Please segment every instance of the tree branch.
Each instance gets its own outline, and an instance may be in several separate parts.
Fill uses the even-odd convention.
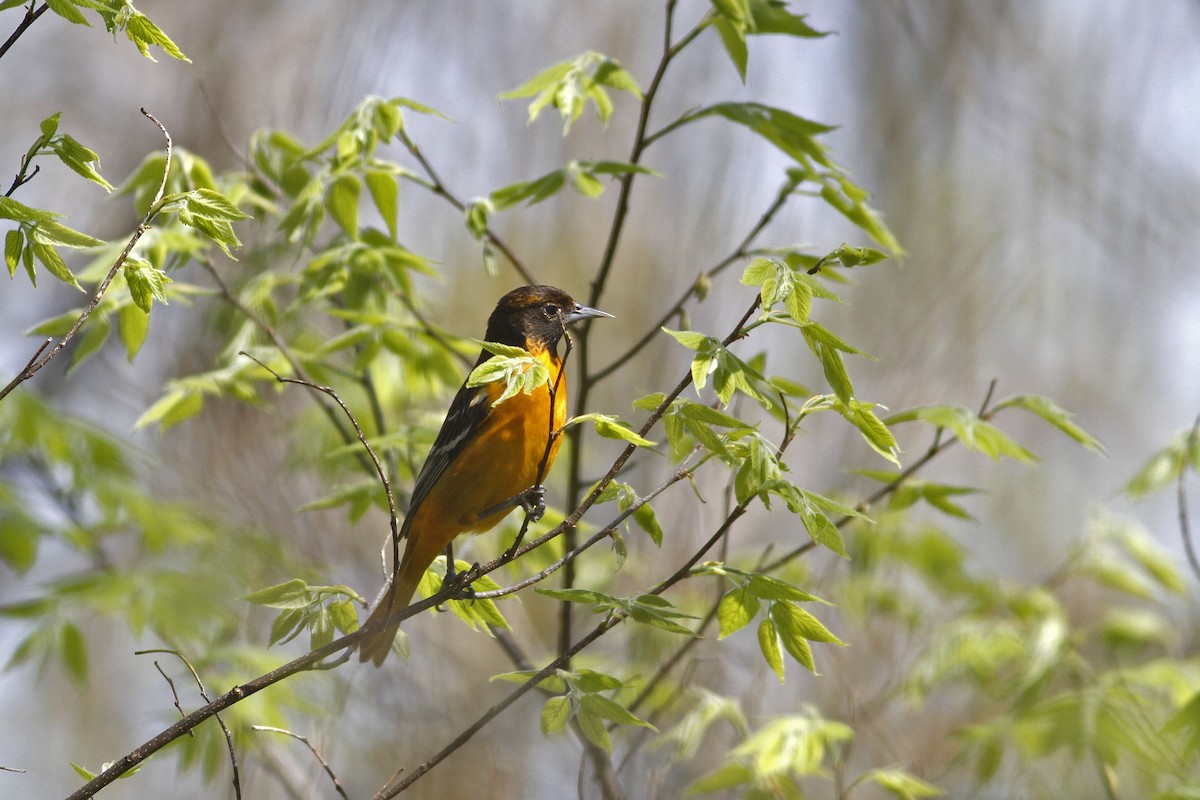
[[[333,784],[336,791],[344,800],[349,800],[336,775],[322,755],[309,739],[304,736],[285,729],[269,726],[254,725],[251,729],[261,732],[271,732],[283,734],[301,741],[309,750],[321,765]]]
[[[100,284],[89,302],[73,325],[60,341],[46,355],[40,355],[47,347],[49,340],[41,346],[23,370],[0,391],[0,402],[19,385],[29,379],[65,348],[96,309],[112,281],[139,240],[149,228],[152,220],[160,211],[159,205],[165,188],[171,164],[172,144],[171,138],[165,127],[152,115],[143,108],[140,112],[153,122],[164,135],[166,142],[166,156],[163,176],[158,190],[144,217],[127,243],[125,247]]]
[[[48,10],[48,4],[44,3],[35,10],[35,2],[31,1],[25,15],[13,32],[0,47],[0,58],[2,58],[28,28]]]
[[[226,743],[232,768],[232,782],[236,800],[242,799],[239,768],[231,732],[226,724],[219,714],[213,713],[223,733]],[[173,655],[180,659],[190,672],[202,697],[208,703],[212,702],[194,666],[179,651],[170,649],[152,649],[141,651],[135,651],[135,655],[158,653],[164,653]],[[186,717],[179,700],[174,683],[155,660],[153,664],[169,685],[174,697],[174,704],[182,717]],[[189,730],[188,735],[193,736],[193,732]]]
[[[397,135],[410,153],[418,162],[430,180],[429,188],[434,194],[442,197],[461,213],[466,213],[467,205],[448,189],[431,163],[418,146],[408,135],[406,131],[402,130]],[[515,252],[488,226],[482,234],[488,243],[503,254],[522,278],[529,284],[539,283]]]

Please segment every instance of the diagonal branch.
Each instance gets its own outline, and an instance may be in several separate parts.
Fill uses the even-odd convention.
[[[223,733],[232,767],[232,782],[236,800],[241,800],[242,796],[239,768],[231,732],[226,724],[219,714],[213,714]],[[141,651],[135,651],[135,655],[162,653],[174,655],[185,665],[191,674],[198,688],[200,694],[207,703],[212,702],[201,680],[197,671],[188,659],[180,651],[169,649],[152,649]],[[174,697],[174,704],[182,717],[187,717],[180,704],[178,695],[173,681],[162,669],[156,659],[153,664],[167,682]],[[189,736],[193,735],[192,731],[188,731]]]
[[[0,402],[19,385],[33,376],[64,349],[96,309],[112,281],[123,266],[136,244],[149,228],[151,222],[161,209],[159,205],[165,188],[171,164],[172,142],[169,134],[161,122],[143,108],[140,112],[159,127],[166,140],[166,156],[163,174],[159,188],[144,217],[127,243],[125,247],[100,284],[89,302],[73,325],[63,337],[49,352],[42,355],[51,340],[44,342],[22,371],[0,391]]]
[[[348,800],[348,796],[327,761],[307,737],[282,728],[254,725],[251,729],[261,732],[271,732],[283,734],[296,739],[304,744],[321,765],[333,784],[336,791],[344,800]]]
[[[31,0],[24,17],[12,33],[0,47],[0,57],[1,59],[31,25],[47,11],[49,7],[48,3],[44,3],[35,9],[35,2]]]
[[[408,135],[406,131],[400,130],[398,137],[425,172],[429,179],[428,187],[434,194],[442,197],[461,213],[466,213],[467,205],[447,187],[436,170],[420,148]],[[504,255],[523,279],[531,285],[538,282],[530,271],[516,254],[489,226],[483,231],[483,238],[493,247]]]

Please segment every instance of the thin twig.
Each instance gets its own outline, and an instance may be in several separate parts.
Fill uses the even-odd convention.
[[[112,281],[127,259],[135,246],[145,232],[149,229],[151,221],[160,211],[159,205],[164,192],[171,164],[172,144],[171,138],[165,127],[152,115],[143,108],[140,112],[153,122],[161,131],[166,141],[166,155],[163,175],[157,192],[144,217],[127,243],[125,247],[100,284],[89,302],[73,325],[60,341],[47,353],[39,358],[35,356],[15,378],[0,391],[0,402],[20,384],[29,379],[65,348],[96,309]],[[42,344],[37,353],[44,352],[46,344]]]
[[[685,291],[660,317],[637,342],[607,365],[588,377],[593,382],[601,380],[627,364],[659,334],[661,328],[682,312],[685,305],[709,282],[729,267],[750,253],[752,243],[777,215],[792,195],[796,184],[789,178],[781,187],[771,205],[766,209],[736,248],[716,264],[700,272]]]
[[[20,773],[22,774],[27,773],[27,769],[8,767],[9,766],[0,765],[0,771],[15,773]]]
[[[239,768],[231,732],[226,724],[219,714],[213,714],[223,733],[232,767],[232,783],[237,800],[241,800],[242,795],[241,790]],[[140,655],[154,653],[162,653],[174,655],[185,665],[191,674],[203,699],[208,703],[212,702],[201,680],[197,671],[191,663],[181,652],[171,649],[151,649],[142,651],[135,651],[135,655]],[[168,677],[156,660],[155,667],[167,681],[175,698],[175,705],[185,719],[187,718],[180,705],[173,681]],[[193,730],[188,730],[189,737],[194,735]]]
[[[636,511],[672,486],[694,474],[699,464],[679,469],[669,478],[645,496],[640,497],[587,540],[542,570],[514,584],[494,590],[478,592],[472,596],[476,599],[493,599],[513,594],[529,586],[540,582],[601,541],[608,538]]]
[[[359,441],[366,451],[374,467],[376,473],[384,489],[389,509],[391,534],[394,542],[399,542],[399,531],[398,514],[391,487],[391,483],[381,462],[368,440],[356,418],[334,389],[320,385],[306,379],[283,377],[258,359],[243,350],[238,354],[249,358],[271,374],[278,382],[299,385],[327,395],[339,406],[351,424]]]
[[[1190,568],[1195,576],[1200,580],[1200,563],[1191,537],[1185,486],[1185,479],[1189,464],[1197,452],[1198,438],[1200,434],[1200,416],[1198,416],[1191,429],[1181,456],[1180,467],[1177,482],[1177,501],[1180,532]]]
[[[264,334],[288,364],[299,379],[307,381],[308,377],[298,359],[272,326],[255,313],[239,299],[217,270],[210,257],[206,254],[199,262],[217,284],[221,297]],[[343,425],[336,408],[322,400],[317,393],[313,397],[344,443],[349,444],[353,441],[352,433]],[[358,454],[361,465],[370,473],[370,464],[362,455]]]
[[[41,16],[48,10],[48,4],[44,3],[35,10],[35,2],[31,1],[22,20],[7,39],[0,47],[0,59],[4,56],[12,46],[29,27]]]
[[[33,173],[25,174],[33,153],[27,153],[23,158],[17,173],[14,177],[13,181],[9,188],[5,193],[4,197],[11,197],[14,192],[23,185],[31,181],[40,171],[40,165],[34,165]]]
[[[285,729],[269,726],[252,725],[252,730],[264,732],[273,732],[283,734],[301,741],[309,750],[322,766],[329,777],[339,795],[346,800],[348,800],[348,796],[341,785],[336,775],[322,755],[309,739],[304,736]]]
[[[165,672],[157,660],[153,662],[156,669],[168,684],[173,696],[173,704],[179,712],[181,718],[186,717],[186,713],[182,708],[180,700],[173,680]],[[194,731],[188,731],[189,737],[194,737]]]
[[[420,148],[408,135],[406,131],[400,130],[398,137],[425,172],[430,181],[429,188],[434,194],[443,197],[459,212],[466,213],[467,205],[447,187],[436,170]],[[515,252],[488,226],[483,232],[484,239],[507,258],[519,275],[529,284],[539,283]]]

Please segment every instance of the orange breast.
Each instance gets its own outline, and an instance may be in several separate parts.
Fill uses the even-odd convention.
[[[506,508],[484,516],[480,515],[538,483],[538,468],[545,453],[551,432],[560,429],[566,418],[566,384],[559,360],[544,352],[538,357],[550,369],[550,382],[528,394],[520,393],[491,408],[488,418],[474,438],[441,476],[418,510],[412,528],[424,531],[424,525],[433,520],[457,521],[458,532],[482,532],[496,525],[512,508]],[[543,478],[549,473],[562,440],[558,437],[551,446]],[[504,384],[497,383],[488,385],[489,403],[503,392]],[[557,387],[552,404],[549,388],[557,378]]]

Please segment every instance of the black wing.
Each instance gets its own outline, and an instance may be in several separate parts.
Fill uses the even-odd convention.
[[[489,408],[489,394],[486,386],[468,387],[464,383],[455,397],[427,458],[416,479],[405,525],[428,494],[449,465],[456,459],[487,415]]]

